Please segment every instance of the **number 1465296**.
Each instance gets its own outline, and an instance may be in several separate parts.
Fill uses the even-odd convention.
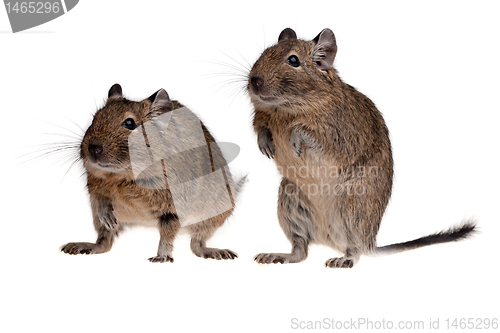
[[[498,329],[499,325],[498,324],[498,318],[488,319],[490,318],[455,318],[451,319],[446,319],[446,328],[449,329]]]
[[[24,14],[28,13],[32,14],[55,13],[59,13],[61,9],[58,1],[50,2],[24,2],[14,1],[5,3],[6,9],[9,14],[14,13],[18,14],[19,13]]]

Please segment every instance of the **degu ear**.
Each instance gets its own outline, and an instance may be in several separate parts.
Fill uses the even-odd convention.
[[[121,98],[123,97],[122,93],[122,89],[120,85],[118,84],[114,84],[110,89],[108,93],[108,99],[113,98]]]
[[[330,29],[326,28],[319,33],[313,40],[315,44],[313,51],[312,58],[320,70],[327,70],[333,67],[333,64],[337,51],[336,39],[333,32]]]
[[[168,112],[173,110],[173,104],[169,97],[168,93],[163,89],[160,89],[155,93],[148,98],[148,100],[152,103],[150,107],[151,114],[152,113],[158,115]]]
[[[280,34],[278,40],[278,42],[289,39],[297,39],[297,35],[296,35],[295,31],[290,28],[285,28]]]

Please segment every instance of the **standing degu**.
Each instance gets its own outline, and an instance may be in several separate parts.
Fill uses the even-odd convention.
[[[352,268],[363,254],[389,254],[434,244],[461,240],[472,234],[476,226],[475,221],[465,221],[461,224],[448,230],[407,242],[377,248],[376,238],[382,218],[391,194],[393,177],[393,160],[388,130],[382,115],[370,99],[340,79],[333,65],[337,50],[336,39],[331,29],[325,29],[311,41],[299,40],[292,29],[287,28],[280,33],[277,44],[266,49],[249,72],[247,89],[255,110],[253,122],[259,148],[263,154],[274,160],[282,176],[278,201],[278,217],[281,228],[292,245],[291,253],[261,253],[254,258],[259,264],[301,262],[307,257],[309,243],[320,243],[342,252],[344,256],[327,260],[325,266],[335,268]],[[365,170],[361,172],[330,172],[334,170]],[[361,195],[356,191],[358,187],[363,190]]]

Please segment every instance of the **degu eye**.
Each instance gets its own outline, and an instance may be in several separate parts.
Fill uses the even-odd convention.
[[[287,58],[287,62],[290,66],[295,67],[299,67],[300,63],[299,59],[296,55],[292,55]]]
[[[129,130],[134,130],[137,126],[135,122],[132,118],[127,118],[122,124],[122,126]]]

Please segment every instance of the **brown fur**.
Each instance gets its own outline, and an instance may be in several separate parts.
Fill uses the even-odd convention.
[[[332,65],[337,49],[334,34],[326,28],[312,41],[299,40],[291,29],[284,29],[277,44],[266,49],[255,63],[249,74],[248,91],[255,110],[253,124],[258,137],[259,147],[263,154],[274,159],[283,178],[278,199],[278,216],[281,227],[292,244],[292,253],[264,253],[256,256],[255,260],[260,263],[282,263],[297,262],[306,259],[308,244],[313,242],[327,245],[345,254],[342,258],[332,258],[325,263],[330,267],[352,267],[362,254],[373,253],[376,249],[376,236],[391,193],[393,178],[393,162],[388,130],[382,115],[370,99],[340,79]],[[291,63],[293,55],[298,58],[300,65],[294,67]]]
[[[121,125],[125,119],[132,118],[137,125],[141,125],[159,115],[183,107],[176,101],[170,101],[166,92],[162,90],[148,98],[138,103],[123,98],[119,84],[110,88],[109,97],[105,106],[97,112],[81,143],[81,155],[87,176],[87,186],[89,191],[94,224],[98,237],[96,243],[70,243],[62,247],[63,252],[71,254],[88,254],[109,252],[115,238],[124,226],[136,224],[158,228],[160,232],[160,240],[157,256],[149,259],[153,262],[172,262],[173,239],[181,227],[169,188],[163,189],[146,189],[137,185],[132,170],[128,148],[128,138],[131,131]],[[233,208],[219,215],[185,227],[192,233],[191,249],[199,257],[219,259],[234,259],[238,255],[230,250],[207,248],[205,243],[230,215]],[[211,152],[212,171],[215,163],[226,165],[225,160],[219,152]],[[90,145],[102,145],[102,153],[96,161],[92,156]],[[206,143],[215,141],[207,128],[201,123]],[[165,93],[162,100],[158,102],[161,91]],[[217,205],[217,198],[213,197],[206,200],[213,200]],[[226,176],[232,179],[227,168]],[[234,200],[231,193],[231,202],[234,207]],[[100,167],[99,163],[106,167]],[[226,186],[230,193],[230,187]]]

